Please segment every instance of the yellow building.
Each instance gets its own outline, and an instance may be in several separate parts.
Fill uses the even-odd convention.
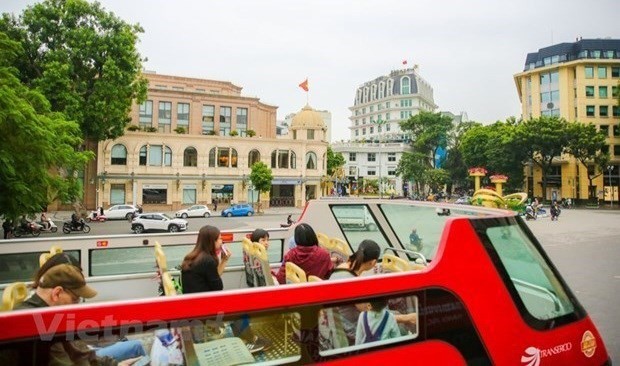
[[[106,207],[116,204],[142,204],[147,211],[171,211],[193,204],[211,204],[217,201],[219,210],[232,202],[256,202],[258,195],[248,180],[254,162],[262,161],[272,168],[274,178],[271,192],[260,196],[262,207],[275,206],[303,206],[306,200],[319,197],[321,178],[325,173],[327,144],[325,126],[316,112],[307,106],[297,115],[291,127],[292,133],[288,139],[276,138],[276,107],[262,103],[258,98],[241,96],[242,88],[227,82],[146,73],[149,83],[147,99],[143,104],[133,106],[130,123],[123,137],[100,142],[97,149],[96,172],[94,166],[87,170],[85,204],[88,208],[102,205]]]
[[[536,52],[527,54],[524,71],[515,75],[514,79],[522,106],[523,119],[536,118],[542,115],[559,116],[567,120],[594,124],[607,135],[606,146],[603,152],[609,152],[611,159],[608,169],[593,180],[598,197],[608,201],[612,198],[617,201],[620,170],[620,107],[618,101],[618,95],[620,87],[620,40],[604,39],[580,39],[573,43],[563,43],[540,49]],[[588,170],[594,174],[594,165],[586,168],[570,156],[562,156],[555,159],[552,171],[548,176],[547,199],[571,198],[584,200],[588,198]],[[537,166],[526,169],[528,195],[539,197],[543,196],[541,172]]]

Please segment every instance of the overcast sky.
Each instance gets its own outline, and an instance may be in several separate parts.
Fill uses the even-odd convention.
[[[441,111],[466,112],[471,120],[488,123],[520,115],[520,105],[513,79],[514,74],[522,71],[526,54],[556,43],[573,42],[578,35],[584,38],[620,38],[620,2],[616,0],[532,0],[510,1],[486,0],[420,0],[414,1],[314,0],[310,1],[278,0],[223,0],[219,1],[197,0],[102,0],[103,6],[128,22],[141,24],[145,31],[138,46],[141,54],[149,59],[144,68],[158,73],[229,81],[243,88],[242,95],[259,97],[263,102],[278,106],[278,120],[290,113],[299,111],[306,104],[306,95],[298,85],[308,76],[310,89],[309,98],[312,108],[329,110],[332,114],[332,140],[349,139],[350,112],[356,88],[363,83],[401,67],[405,58],[410,66],[418,63],[420,75],[433,86],[435,102]],[[37,1],[1,0],[0,11],[17,13]]]

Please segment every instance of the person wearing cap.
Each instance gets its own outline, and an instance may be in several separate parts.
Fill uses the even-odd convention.
[[[364,303],[335,307],[328,309],[335,320],[334,323],[342,326],[336,327],[328,325],[325,321],[319,326],[319,335],[320,346],[322,350],[339,348],[355,345],[357,325],[360,313],[368,310],[369,303]],[[360,276],[365,272],[374,268],[380,256],[380,247],[374,240],[366,239],[361,242],[356,252],[351,255],[348,260],[337,267],[331,274],[329,280],[344,279],[352,279]],[[404,314],[396,313],[394,315],[397,323],[405,325],[410,324],[415,324],[417,321],[417,313]]]
[[[76,304],[83,299],[89,299],[94,297],[98,294],[94,289],[87,285],[80,268],[73,264],[70,260],[65,259],[69,262],[54,265],[42,274],[37,273],[38,279],[36,283],[35,293],[28,299],[16,307],[16,310],[31,309]],[[131,365],[146,353],[140,341],[132,341],[118,342],[110,346],[93,350],[83,340],[56,342],[50,346],[50,365],[117,365],[124,366]],[[62,261],[62,253],[50,258],[52,264]]]
[[[285,264],[290,261],[295,264],[305,271],[308,276],[313,275],[325,280],[333,269],[333,263],[328,251],[318,246],[318,239],[315,232],[311,226],[303,222],[295,227],[294,235],[295,247],[287,252],[276,275],[277,280],[281,284],[286,284],[286,273]]]

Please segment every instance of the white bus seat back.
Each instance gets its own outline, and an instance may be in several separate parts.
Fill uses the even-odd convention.
[[[13,308],[23,302],[27,297],[29,292],[27,286],[22,282],[16,282],[11,284],[5,288],[2,297],[2,305],[0,311],[8,311],[13,310]]]
[[[291,262],[285,262],[286,282],[288,284],[292,284],[303,283],[307,282],[307,276],[304,270],[297,265]]]

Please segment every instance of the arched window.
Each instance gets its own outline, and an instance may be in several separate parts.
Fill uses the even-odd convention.
[[[295,152],[291,151],[290,154],[290,165],[291,169],[296,169],[296,156]]]
[[[145,145],[141,147],[139,153],[139,165],[144,166],[146,166],[147,162],[147,146]]]
[[[127,163],[127,151],[124,145],[120,144],[119,144],[112,146],[111,155],[111,164],[114,165],[126,165]]]
[[[310,169],[313,170],[317,169],[317,158],[315,153],[313,152],[308,152],[306,155],[306,169]]]
[[[170,148],[166,146],[164,149],[164,165],[167,166],[171,166],[172,164],[172,152]]]
[[[377,85],[375,84],[373,84],[371,88],[371,100],[375,100],[376,98],[377,92],[376,94],[377,90]]]
[[[384,98],[385,84],[383,81],[379,83],[379,88],[378,97],[379,99],[383,99]]]
[[[160,145],[145,145],[140,148],[139,154],[139,165],[147,165],[147,161],[149,166],[172,166],[172,152],[170,148],[166,146]]]
[[[209,152],[209,159],[208,166],[211,167],[215,167],[215,162],[216,148],[211,148]]]
[[[230,162],[230,167],[232,167],[234,168],[238,167],[238,155],[236,149],[230,149],[231,153]]]
[[[401,78],[401,89],[400,93],[401,95],[410,94],[410,78],[406,76],[405,76]]]
[[[255,150],[251,150],[248,157],[248,167],[250,168],[256,163],[260,161],[260,153],[259,151],[254,149]]]
[[[189,147],[184,150],[184,161],[183,166],[196,167],[197,165],[197,153],[196,149],[192,147]]]
[[[278,150],[278,168],[283,169],[288,169],[290,160],[289,154],[289,150]]]
[[[386,94],[387,96],[391,96],[393,93],[393,79],[389,79],[387,83],[387,87]]]

